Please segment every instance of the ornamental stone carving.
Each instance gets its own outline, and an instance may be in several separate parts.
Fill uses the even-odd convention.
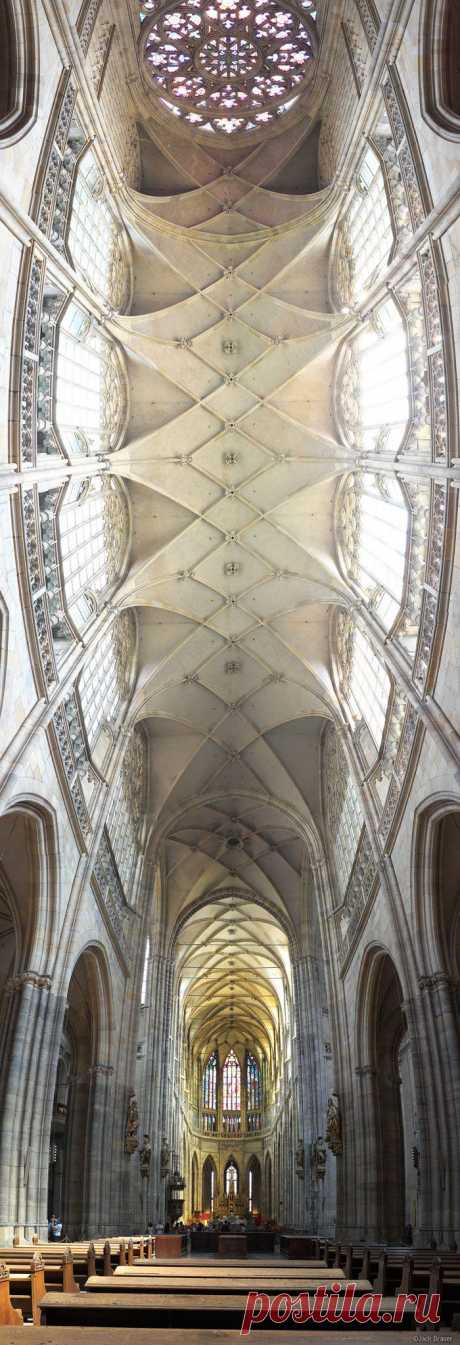
[[[125,1134],[125,1152],[130,1155],[135,1152],[138,1147],[139,1116],[137,1100],[134,1091],[130,1091],[128,1101],[127,1116]]]
[[[167,1138],[164,1134],[161,1141],[160,1156],[160,1173],[161,1177],[166,1176],[169,1170],[170,1160],[170,1147]]]
[[[326,1145],[323,1136],[318,1136],[314,1141],[312,1145],[311,1156],[311,1163],[313,1176],[317,1180],[323,1180],[326,1173],[327,1153]]]
[[[336,1156],[341,1155],[343,1151],[342,1128],[342,1121],[338,1094],[332,1093],[328,1100],[327,1110],[326,1133],[325,1139],[328,1146],[332,1153]]]
[[[149,1135],[144,1132],[142,1147],[139,1152],[140,1169],[141,1179],[149,1180],[150,1172],[152,1148]]]
[[[295,1161],[296,1173],[299,1178],[303,1179],[305,1175],[305,1155],[304,1142],[300,1137],[297,1143],[295,1155]]]

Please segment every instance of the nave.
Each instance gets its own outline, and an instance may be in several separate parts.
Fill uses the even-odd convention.
[[[244,1321],[259,1332],[371,1329],[343,1313],[362,1294],[380,1294],[392,1319],[371,1325],[399,1337],[420,1327],[412,1295],[438,1299],[442,1330],[453,1340],[460,1308],[460,794],[458,493],[459,489],[460,22],[456,0],[5,0],[0,24],[0,1345],[25,1334],[83,1333],[83,1345],[116,1331],[194,1345],[213,1331],[234,1340]],[[334,1284],[338,1322],[303,1320],[306,1294]]]

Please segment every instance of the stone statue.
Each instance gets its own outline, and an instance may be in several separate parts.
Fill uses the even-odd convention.
[[[326,1170],[327,1152],[325,1141],[322,1136],[318,1136],[312,1145],[311,1161],[312,1163],[313,1175],[318,1179],[324,1179]]]
[[[143,1145],[139,1152],[140,1170],[142,1178],[148,1179],[150,1175],[151,1153],[152,1152],[150,1138],[148,1134],[144,1133],[143,1140]]]
[[[127,1117],[125,1135],[125,1152],[131,1155],[138,1147],[139,1114],[136,1096],[134,1092],[130,1090],[128,1101]]]
[[[296,1148],[295,1160],[297,1176],[304,1178],[305,1157],[303,1140],[299,1137]]]
[[[338,1155],[342,1154],[343,1149],[342,1132],[342,1125],[339,1100],[337,1093],[333,1093],[328,1100],[326,1130],[326,1141],[333,1154]]]
[[[167,1136],[163,1135],[161,1143],[160,1154],[160,1168],[161,1176],[165,1176],[169,1172],[170,1152]]]

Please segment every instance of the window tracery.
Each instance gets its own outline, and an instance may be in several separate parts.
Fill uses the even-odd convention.
[[[130,890],[134,880],[139,849],[139,826],[145,807],[147,760],[146,745],[141,730],[135,728],[129,740],[120,769],[112,803],[107,816],[106,827],[120,880],[129,901],[133,895]]]
[[[411,393],[410,389],[407,328],[400,307],[390,296],[374,310],[371,317],[346,352],[340,390],[341,411],[348,439],[360,451],[371,453],[383,452],[394,457],[401,447],[411,421]]]
[[[167,6],[159,0],[142,0],[140,8],[144,67],[163,107],[192,126],[207,132],[230,134],[269,125],[295,104],[309,77],[314,53],[314,20],[316,16],[314,0],[298,0],[288,8],[281,0],[193,0]]]
[[[384,664],[373,648],[367,636],[360,628],[353,615],[346,613],[338,613],[336,627],[338,673],[340,690],[349,707],[355,726],[362,721],[367,728],[377,752],[381,746],[392,685]]]
[[[368,146],[355,175],[354,184],[355,188],[350,206],[339,227],[337,250],[337,275],[338,287],[342,303],[353,305],[375,281],[388,261],[394,242],[392,222],[381,164],[372,146]]]
[[[217,1052],[213,1051],[210,1055],[206,1064],[203,1076],[203,1107],[206,1113],[215,1113],[217,1106]],[[210,1129],[215,1129],[215,1114],[214,1116],[214,1126],[205,1128]]]
[[[331,725],[326,728],[323,751],[324,773],[324,795],[327,818],[327,829],[340,895],[344,898],[353,867],[364,825],[364,816],[358,789],[352,776],[345,752],[334,727]]]
[[[93,319],[73,300],[67,306],[59,324],[56,365],[54,415],[57,430],[64,449],[70,457],[107,452],[115,445],[120,431],[124,408],[124,400],[120,370],[114,346],[102,333]]]
[[[348,572],[372,607],[387,632],[398,616],[403,596],[408,546],[409,511],[400,486],[395,477],[366,473],[352,475],[348,480],[341,504],[340,517],[343,550]]]
[[[94,747],[103,723],[108,721],[111,726],[115,725],[122,705],[129,692],[132,679],[136,637],[135,620],[131,612],[118,615],[98,642],[97,647],[81,673],[78,684],[78,693],[88,741],[90,748]]]
[[[83,629],[94,611],[94,595],[100,595],[110,588],[120,575],[126,550],[128,535],[128,513],[125,497],[116,479],[110,476],[95,476],[86,481],[70,481],[58,514],[58,533],[63,585],[66,603],[71,619],[79,630]]]
[[[88,149],[79,161],[75,176],[68,231],[68,245],[71,258],[76,270],[85,276],[92,288],[100,292],[113,308],[119,310],[124,306],[127,297],[128,267],[122,244],[122,228],[116,220],[109,203],[106,183],[93,151]]]
[[[239,1111],[241,1106],[241,1068],[237,1056],[232,1048],[228,1053],[224,1063],[222,1080],[223,1096],[223,1107],[224,1111]]]

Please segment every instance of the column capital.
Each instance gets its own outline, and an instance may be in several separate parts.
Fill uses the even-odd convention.
[[[20,990],[26,985],[30,985],[35,989],[41,989],[50,990],[52,983],[51,977],[37,973],[31,970],[28,970],[8,979],[5,986],[5,993],[13,993]]]
[[[418,981],[420,990],[445,989],[457,990],[460,986],[460,981],[447,973],[442,971],[438,971],[433,973],[421,976]]]

